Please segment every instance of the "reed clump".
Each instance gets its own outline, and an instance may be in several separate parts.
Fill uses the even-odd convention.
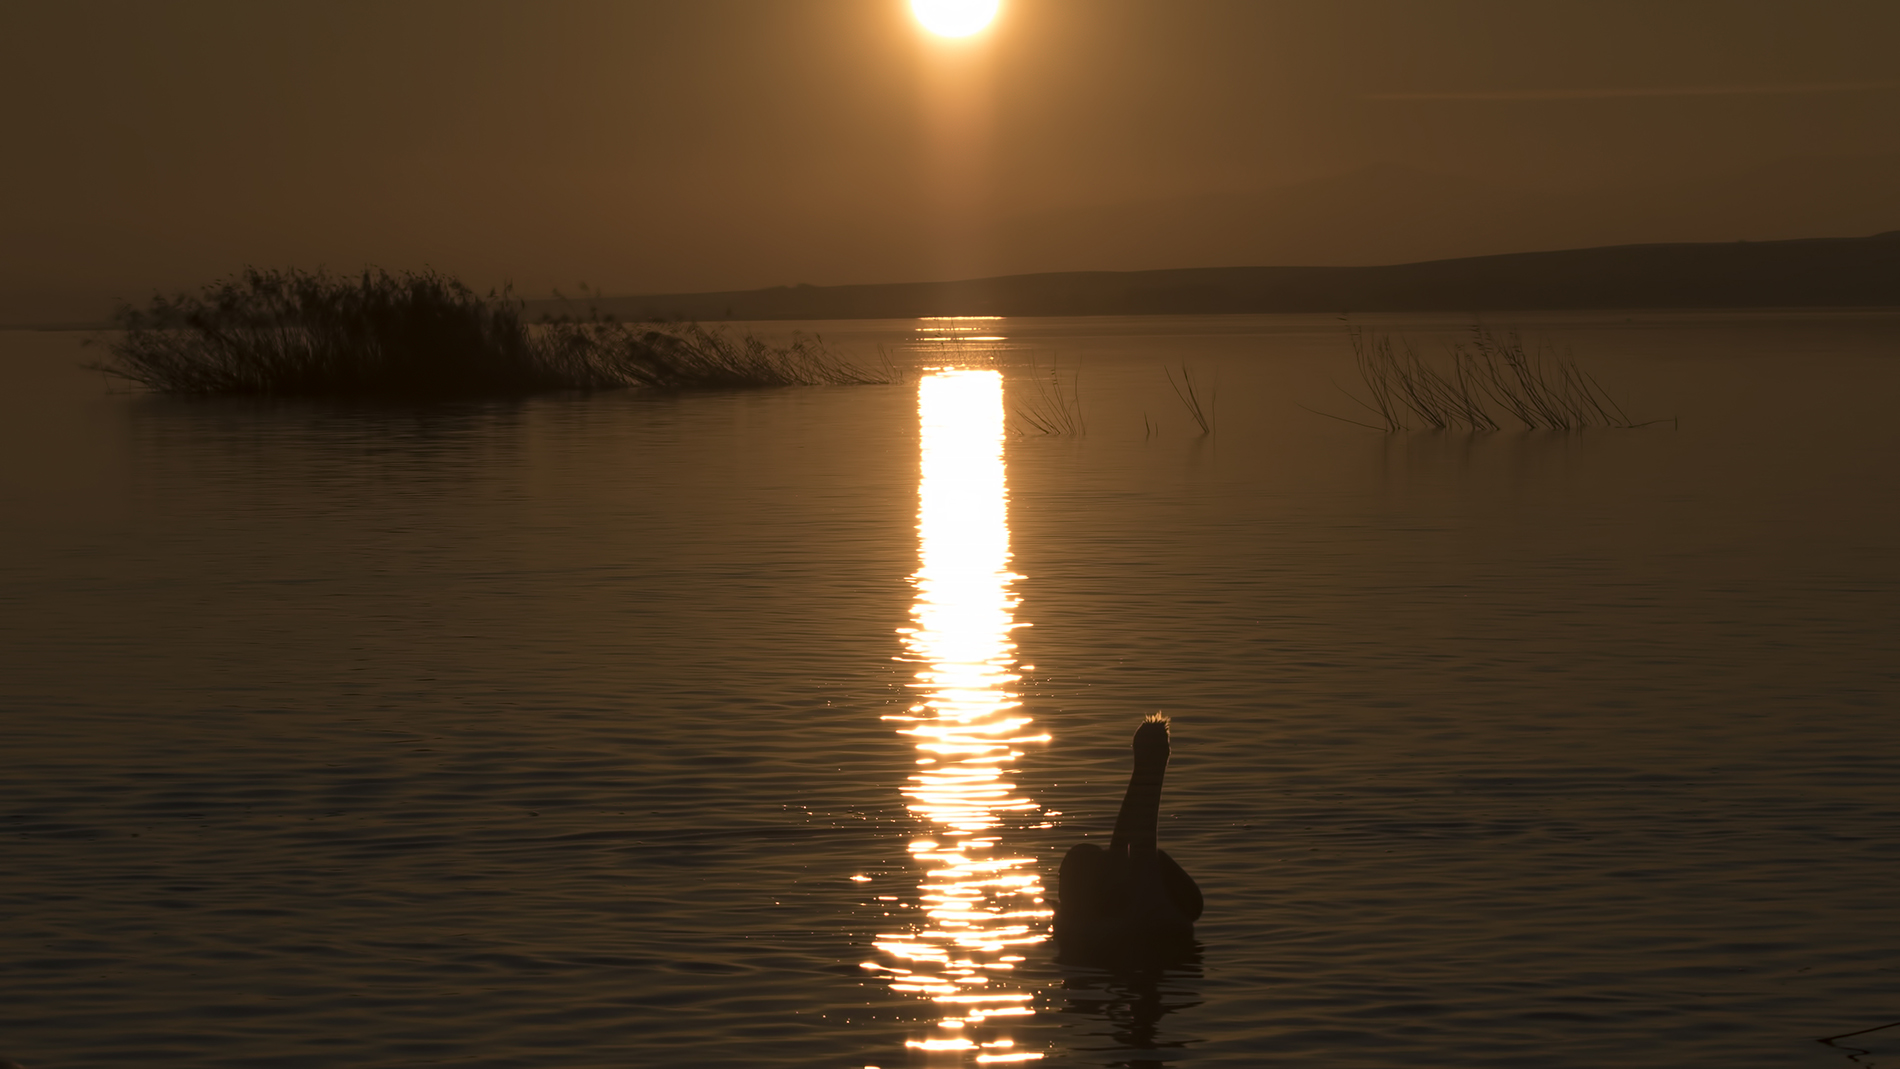
[[[796,338],[786,346],[690,325],[628,324],[596,316],[525,320],[521,303],[506,290],[480,295],[454,278],[435,272],[366,271],[355,278],[300,270],[252,270],[194,293],[155,297],[147,307],[121,306],[114,318],[120,333],[106,343],[111,359],[99,368],[157,391],[194,394],[399,396],[403,397],[517,395],[548,391],[641,388],[671,390],[885,382],[889,379],[843,360],[814,339]]]
[[[1474,324],[1467,340],[1449,345],[1447,359],[1438,363],[1424,358],[1408,340],[1395,343],[1390,335],[1350,327],[1349,336],[1365,397],[1343,391],[1379,422],[1360,424],[1389,432],[1416,429],[1492,431],[1511,421],[1527,429],[1575,430],[1596,427],[1635,428],[1665,420],[1636,421],[1568,354],[1559,355],[1540,344],[1535,350],[1527,349],[1518,334],[1500,335]]]
[[[1035,435],[1061,437],[1082,437],[1087,433],[1079,391],[1079,373],[1071,371],[1065,383],[1059,368],[1052,366],[1046,375],[1037,370],[1022,380],[1023,388],[1011,410],[1015,420],[1014,431],[1019,436]]]

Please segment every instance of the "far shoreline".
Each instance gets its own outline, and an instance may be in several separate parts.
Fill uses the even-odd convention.
[[[1342,311],[1177,313],[1132,313],[1108,312],[1079,315],[1060,314],[996,316],[1001,319],[1034,320],[1138,318],[1253,318],[1273,316],[1379,317],[1417,315],[1453,317],[1459,330],[1469,326],[1472,317],[1488,318],[1493,315],[1536,316],[1579,314],[1595,316],[1716,313],[1724,316],[1752,313],[1769,316],[1805,313],[1820,315],[1846,314],[1900,315],[1900,302],[1892,304],[1844,305],[1699,305],[1523,308],[1466,310],[1456,309],[1422,309]],[[928,315],[814,318],[709,319],[704,321],[725,324],[803,324],[829,322],[902,322],[957,317]],[[109,321],[92,322],[0,324],[0,333],[68,333],[109,334],[122,329]],[[609,316],[608,321],[630,323],[683,321],[627,319]]]
[[[1613,312],[1787,310],[1882,310],[1900,308],[1900,229],[1867,237],[1631,245],[1482,256],[1391,265],[1343,267],[1210,267],[1128,271],[1053,272],[934,282],[781,286],[747,290],[523,301],[530,317],[569,315],[582,306],[592,315],[620,322],[735,322],[893,320],[962,316],[1021,318],[1196,315]],[[94,319],[58,319],[0,323],[0,331],[102,331],[114,328],[110,315]]]

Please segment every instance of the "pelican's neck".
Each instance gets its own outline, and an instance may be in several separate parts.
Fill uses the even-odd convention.
[[[1125,850],[1132,863],[1141,864],[1151,861],[1157,848],[1158,817],[1161,792],[1168,758],[1166,745],[1157,748],[1136,746],[1134,770],[1116,822],[1110,850],[1118,855]]]

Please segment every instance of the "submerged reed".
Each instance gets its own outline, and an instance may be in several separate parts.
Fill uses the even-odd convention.
[[[147,308],[121,307],[114,318],[122,333],[106,344],[112,359],[100,369],[162,392],[202,394],[417,396],[515,395],[554,390],[742,388],[791,385],[878,383],[889,379],[858,367],[805,337],[780,346],[691,325],[628,324],[597,317],[524,321],[521,303],[505,290],[479,295],[457,280],[439,273],[366,271],[355,279],[316,272],[253,269],[198,292],[156,297]]]
[[[1378,420],[1377,424],[1348,421],[1390,432],[1413,429],[1499,430],[1500,417],[1518,422],[1524,428],[1570,430],[1598,427],[1634,428],[1662,421],[1634,422],[1593,377],[1579,367],[1573,357],[1549,352],[1542,345],[1530,352],[1516,333],[1501,337],[1479,325],[1472,326],[1469,341],[1451,344],[1445,365],[1429,362],[1406,340],[1395,346],[1392,337],[1353,327],[1348,330],[1357,369],[1367,397],[1343,392]]]

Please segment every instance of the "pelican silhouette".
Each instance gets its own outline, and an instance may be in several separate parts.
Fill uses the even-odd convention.
[[[1165,852],[1157,848],[1157,827],[1161,789],[1170,751],[1168,717],[1158,714],[1145,718],[1133,738],[1134,768],[1107,850],[1088,842],[1071,847],[1060,868],[1054,923],[1054,936],[1065,953],[1084,956],[1131,947],[1188,943],[1203,908],[1203,896],[1192,878]]]

